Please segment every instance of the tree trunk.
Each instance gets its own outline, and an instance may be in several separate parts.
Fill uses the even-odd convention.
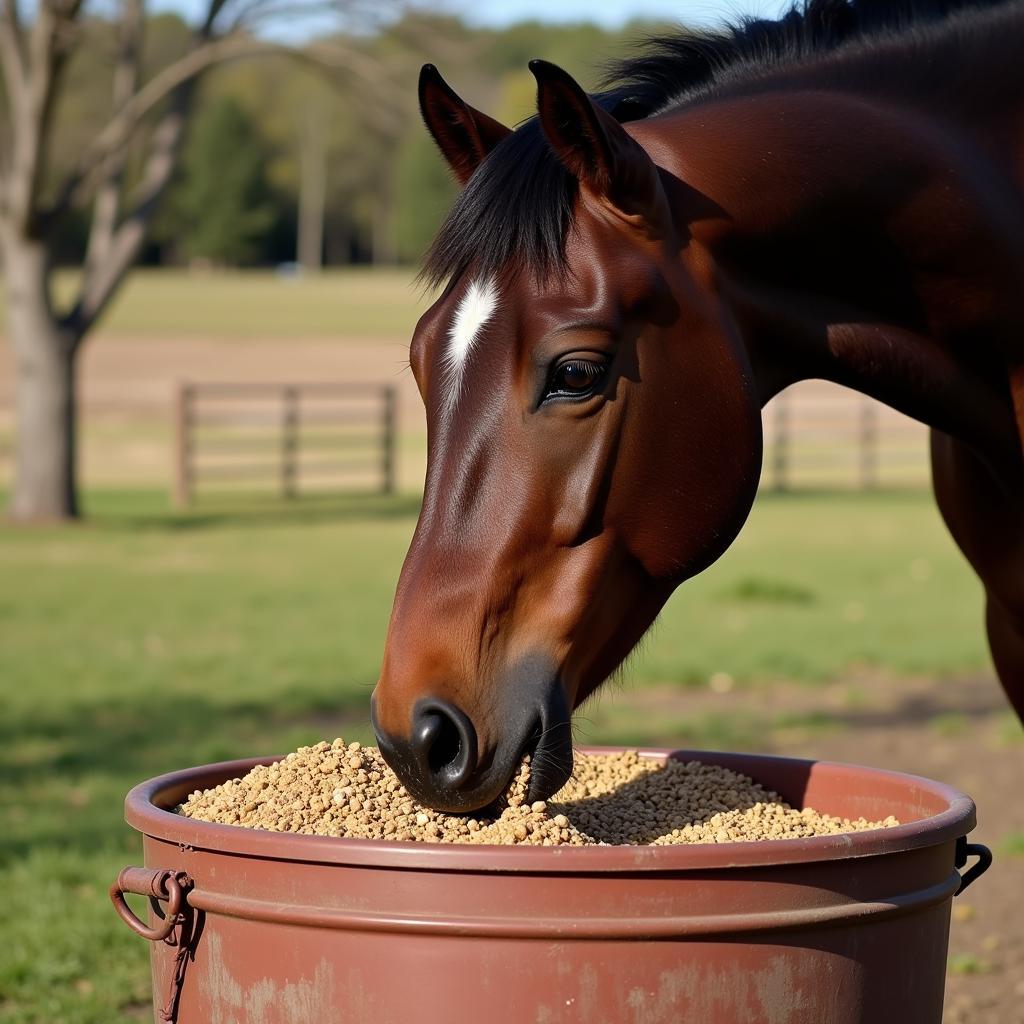
[[[323,237],[327,176],[326,112],[316,106],[307,111],[300,133],[300,178],[297,253],[297,261],[305,272],[320,272],[323,262]]]
[[[73,335],[58,322],[50,305],[48,290],[48,260],[44,245],[36,241],[7,239],[4,248],[4,274],[7,282],[9,339],[15,355],[15,472],[9,512],[15,520],[26,522],[69,520],[78,516],[76,477],[75,426],[75,359],[77,347]]]

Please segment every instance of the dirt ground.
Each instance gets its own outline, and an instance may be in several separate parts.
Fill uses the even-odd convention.
[[[750,689],[683,691],[668,687],[621,693],[609,701],[608,713],[633,712],[647,720],[739,716],[771,709],[757,749],[790,755],[854,762],[915,773],[946,782],[970,794],[978,805],[978,826],[971,839],[988,845],[994,853],[994,866],[954,902],[944,1024],[1024,1024],[1024,800],[1020,791],[1024,772],[1024,736],[995,680],[986,676],[969,679],[896,681],[866,674],[821,687],[780,684]]]

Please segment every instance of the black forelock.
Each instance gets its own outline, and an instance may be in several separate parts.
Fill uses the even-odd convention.
[[[562,264],[565,238],[571,222],[578,189],[577,181],[552,154],[536,116],[521,125],[497,145],[478,168],[455,201],[426,255],[423,275],[434,286],[459,275],[471,264],[482,275],[494,274],[509,265],[526,265],[540,277]]]
[[[717,30],[654,36],[643,41],[635,53],[608,66],[603,91],[592,98],[621,122],[642,119],[684,103],[722,82],[833,51],[852,40],[881,37],[936,20],[958,11],[998,6],[1006,0],[800,0],[778,20],[745,18]],[[578,190],[578,180],[553,156],[536,117],[526,120],[488,155],[457,198],[426,255],[422,276],[434,286],[459,276],[470,266],[485,276],[510,268],[527,269],[539,279],[564,267],[564,243],[572,222]]]

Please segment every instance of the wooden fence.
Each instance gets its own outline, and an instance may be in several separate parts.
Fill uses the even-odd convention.
[[[763,413],[765,448],[762,488],[772,490],[819,489],[869,489],[879,487],[924,487],[929,483],[929,468],[927,428],[872,399],[834,385],[816,381],[800,383],[783,392],[769,403]]]
[[[245,486],[257,489],[275,487],[284,498],[295,498],[301,491],[371,489],[390,494],[395,489],[396,391],[393,385],[373,383],[183,383],[178,386],[175,405],[174,502],[179,508],[191,504],[200,485]]]

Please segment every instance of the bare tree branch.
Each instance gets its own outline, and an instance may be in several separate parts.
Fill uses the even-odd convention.
[[[101,171],[102,176],[96,195],[85,263],[87,276],[108,257],[120,211],[120,204],[124,173],[127,160],[127,148],[123,147],[108,156]],[[118,44],[113,83],[113,110],[118,111],[128,103],[138,88],[144,27],[143,0],[122,0],[122,8],[118,28]]]
[[[211,0],[202,26],[199,31],[199,35],[205,38],[212,36],[215,22],[228,0]]]
[[[150,149],[141,180],[131,198],[131,208],[112,236],[103,261],[87,267],[78,301],[65,320],[78,340],[84,335],[103,311],[137,257],[145,240],[146,232],[162,193],[172,178],[184,132],[186,118],[195,81],[184,82],[174,97],[172,107],[161,119],[153,135]]]
[[[18,103],[24,89],[26,72],[23,34],[16,0],[3,0],[3,6],[0,12],[0,62],[2,62],[4,78],[8,94],[8,106],[11,114]]]
[[[335,0],[303,0],[302,11],[305,16],[338,15],[340,5],[345,9],[346,21],[359,24],[363,29],[385,18],[387,11],[395,9],[395,4],[387,1],[372,4],[362,0],[347,0],[343,6]],[[244,29],[255,32],[261,24],[266,24],[276,19],[293,15],[296,0],[249,0],[238,6],[229,24],[231,29]]]
[[[348,27],[358,25],[364,29],[387,18],[388,13],[399,9],[405,0],[301,0],[301,11],[303,15],[330,15],[338,31],[343,31]],[[282,15],[293,17],[298,5],[297,0],[227,0],[223,8],[231,17],[229,24],[237,26],[244,24],[251,27]]]
[[[64,66],[76,39],[74,22],[81,0],[73,0],[59,8],[43,2],[39,4],[27,41],[27,55],[24,63],[23,86],[11,97],[12,151],[10,168],[5,181],[5,213],[15,230],[33,232],[38,197],[44,176],[51,134],[49,129],[54,97],[59,86]],[[17,16],[16,7],[10,12]]]
[[[46,214],[48,222],[60,215],[73,200],[75,196],[111,155],[125,148],[142,121],[174,91],[215,65],[229,61],[258,56],[283,55],[358,77],[376,79],[385,101],[383,106],[390,106],[389,100],[401,100],[398,89],[385,80],[379,62],[355,48],[336,42],[315,44],[301,49],[248,36],[231,36],[211,40],[198,46],[183,57],[166,67],[130,98],[111,119],[81,156],[76,166],[63,185],[53,206]]]
[[[140,55],[144,25],[144,0],[123,0],[114,82],[113,112],[108,122],[82,154],[51,207],[41,211],[36,204],[45,161],[50,109],[60,70],[74,41],[74,19],[80,12],[82,0],[41,0],[29,35],[24,84],[12,123],[14,127],[13,164],[7,186],[8,213],[16,212],[15,228],[44,236],[87,184],[97,183],[94,213],[80,294],[64,325],[76,339],[83,337],[109,301],[140,252],[159,199],[172,178],[194,89],[200,76],[211,67],[228,61],[257,56],[283,55],[308,62],[318,69],[337,71],[361,81],[373,80],[383,119],[398,122],[403,96],[380,62],[354,45],[335,40],[298,49],[237,31],[217,36],[215,26],[232,0],[209,0],[205,15],[195,31],[191,49],[140,87]],[[120,222],[124,173],[130,141],[146,117],[169,102],[151,138],[141,181],[128,201],[129,210]],[[16,0],[0,0],[0,50],[6,69],[10,63],[3,49],[3,26],[17,26]],[[275,0],[251,0],[250,9],[273,9]]]
[[[123,47],[113,116],[78,163],[46,217],[56,218],[66,209],[79,189],[98,173],[103,175],[98,193],[89,253],[78,299],[64,324],[74,338],[81,339],[105,308],[139,254],[159,200],[174,174],[192,96],[200,75],[214,65],[245,57],[283,55],[308,62],[317,68],[339,70],[358,79],[372,76],[379,86],[376,94],[394,92],[394,102],[401,98],[397,87],[388,82],[379,62],[354,47],[335,42],[298,49],[238,33],[219,37],[212,36],[215,21],[231,0],[211,0],[205,18],[194,38],[198,41],[191,50],[139,89],[137,51],[132,58]],[[124,164],[130,140],[146,116],[170,98],[171,107],[162,116],[152,137],[142,177],[129,202],[130,210],[117,226]],[[125,4],[141,8],[141,0],[123,0]],[[394,104],[384,104],[383,111],[394,110]]]

